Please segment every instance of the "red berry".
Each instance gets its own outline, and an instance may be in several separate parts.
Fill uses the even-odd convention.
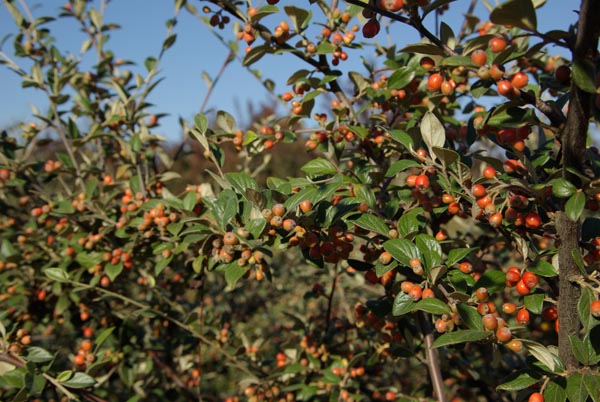
[[[600,318],[600,300],[594,300],[590,305],[590,314],[596,318]]]
[[[517,293],[523,296],[524,295],[526,295],[530,293],[530,288],[522,281],[524,280],[519,280],[516,286]]]
[[[528,402],[544,402],[544,398],[542,394],[538,392],[535,392],[531,394],[528,400]]]
[[[531,272],[524,272],[522,276],[522,280],[529,289],[532,289],[536,287],[538,283],[538,280],[537,275]]]
[[[530,319],[530,314],[528,310],[523,308],[517,313],[517,322],[521,325],[525,325],[529,323]]]
[[[476,184],[471,187],[471,192],[474,197],[479,198],[485,196],[487,192],[485,187],[481,184]]]
[[[527,228],[534,229],[540,226],[541,222],[541,217],[535,212],[531,212],[526,215],[525,220],[525,224]]]
[[[372,18],[363,26],[362,31],[364,37],[367,38],[372,38],[376,36],[379,32],[380,30],[380,24],[378,20],[376,18]]]
[[[380,8],[384,9],[391,12],[396,12],[400,10],[404,5],[404,0],[381,0],[379,3]]]
[[[489,43],[490,50],[495,53],[497,53],[502,51],[506,48],[507,44],[507,42],[504,38],[500,37],[495,37],[490,40]]]
[[[496,171],[493,167],[489,166],[483,169],[483,177],[487,179],[491,179],[495,177],[496,175]]]
[[[433,73],[435,74],[431,74],[429,78],[428,77],[427,87],[429,91],[434,92],[439,91],[444,80],[443,79],[442,75],[438,73]]]
[[[506,80],[502,80],[497,83],[497,87],[498,93],[508,98],[510,98],[514,96],[514,88],[510,81]]]
[[[423,57],[420,61],[420,65],[424,70],[428,71],[432,70],[435,66],[435,64],[434,60],[430,57],[426,56],[427,57]]]
[[[516,88],[521,88],[525,87],[528,83],[528,75],[522,72],[517,72],[511,77],[511,81],[512,85]]]
[[[429,188],[429,178],[426,174],[421,174],[416,177],[415,184],[418,189],[423,190]]]
[[[483,66],[486,64],[487,60],[487,55],[485,51],[480,49],[479,49],[470,54],[471,60],[475,65],[479,66]]]

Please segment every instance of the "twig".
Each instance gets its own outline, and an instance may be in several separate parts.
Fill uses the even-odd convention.
[[[439,358],[436,351],[432,348],[433,340],[434,342],[433,330],[429,318],[426,313],[419,311],[418,321],[419,319],[419,325],[424,336],[425,349],[427,364],[434,391],[438,402],[445,402],[446,398],[443,380],[439,363]]]
[[[459,34],[457,37],[457,43],[461,43],[463,38],[467,35],[468,22],[468,18],[465,17],[462,24]],[[479,0],[471,0],[471,2],[467,10],[466,14],[469,15],[473,14],[476,5],[478,1]]]

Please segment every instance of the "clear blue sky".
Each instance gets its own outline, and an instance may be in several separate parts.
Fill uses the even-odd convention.
[[[198,111],[207,91],[207,86],[202,77],[203,72],[214,78],[227,56],[229,50],[200,22],[183,10],[175,30],[178,36],[176,43],[167,53],[162,64],[161,76],[166,78],[155,90],[149,101],[156,105],[152,112],[170,114],[161,123],[158,133],[174,141],[180,140],[182,134],[177,123],[179,116],[189,119]],[[165,21],[173,16],[173,0],[115,0],[108,4],[105,21],[120,24],[123,29],[112,32],[108,47],[113,50],[116,57],[122,57],[141,65],[147,56],[157,56],[166,32]],[[248,101],[257,107],[262,103],[270,103],[270,95],[250,73],[235,62],[229,65],[213,93],[208,104],[208,110],[223,109],[243,119]],[[17,121],[30,119],[31,103],[37,104],[43,111],[43,98],[32,89],[22,89],[17,75],[0,65],[0,128]],[[538,26],[540,31],[555,29],[567,30],[569,25],[577,20],[573,10],[579,8],[579,0],[547,0],[546,4],[538,12]],[[264,76],[275,80],[277,94],[286,91],[285,82],[292,72],[305,66],[289,55],[279,56],[267,56],[251,68],[262,70]],[[78,55],[83,36],[72,19],[60,19],[47,25],[54,33],[59,48]],[[467,10],[470,0],[459,0],[450,5],[450,10],[441,18],[455,30],[459,31],[463,13]],[[27,0],[35,16],[56,15],[64,0]],[[0,38],[15,31],[13,20],[3,4],[0,8]],[[413,29],[403,26],[396,40],[399,47],[419,40]],[[355,62],[342,63],[339,67],[344,73],[351,70],[364,71],[358,61],[358,52],[348,52]],[[474,13],[485,20],[488,16],[488,12],[480,1]],[[290,4],[308,7],[308,1],[284,1],[279,5]],[[274,27],[281,19],[281,14],[277,18],[264,19],[266,25]],[[313,5],[313,14],[316,21],[324,21],[317,7]],[[3,47],[4,51],[10,53],[12,49],[12,38]],[[231,30],[228,26],[222,33],[231,40]],[[204,2],[189,0],[191,4],[201,8]],[[254,0],[254,6],[267,4],[265,0]],[[427,21],[432,30],[434,18],[432,14]],[[549,50],[553,54],[561,51],[555,48]],[[379,40],[386,41],[385,36],[380,34]],[[94,6],[98,7],[99,1],[93,1]],[[363,39],[359,32],[357,38]],[[487,0],[493,4],[496,0]]]

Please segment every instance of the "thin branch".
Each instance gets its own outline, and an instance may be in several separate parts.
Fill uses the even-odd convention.
[[[459,34],[457,37],[457,43],[461,43],[463,39],[467,34],[467,30],[469,26],[468,20],[469,19],[465,17],[462,24]],[[472,15],[473,13],[478,0],[471,0],[471,2],[467,10],[466,15]]]
[[[436,351],[432,346],[434,340],[433,331],[428,315],[420,310],[418,319],[421,330],[424,336],[425,349],[427,364],[434,391],[438,402],[445,402],[446,398],[443,379],[439,363],[439,358]]]

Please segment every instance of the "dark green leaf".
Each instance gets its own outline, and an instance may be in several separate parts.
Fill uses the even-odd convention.
[[[456,305],[459,314],[462,320],[470,329],[477,330],[482,330],[483,326],[481,316],[478,312],[476,308],[467,305],[462,303]]]
[[[66,282],[70,279],[68,274],[64,269],[60,268],[48,268],[43,271],[46,276],[51,279],[58,282]]]
[[[443,49],[436,45],[432,44],[422,43],[406,45],[403,49],[399,50],[399,53],[414,53],[430,55],[435,55],[444,56],[446,55]]]
[[[387,84],[388,89],[400,89],[406,87],[413,80],[415,76],[415,72],[414,68],[408,66],[404,66],[397,69],[389,78]]]
[[[249,268],[246,266],[240,266],[235,260],[233,263],[229,264],[224,268],[225,272],[225,278],[227,285],[229,289],[233,289],[238,280],[242,278]]]
[[[310,176],[331,175],[335,174],[337,172],[337,168],[331,162],[326,159],[322,158],[317,158],[310,161],[300,168],[301,170]]]
[[[486,287],[490,293],[493,293],[505,289],[505,281],[506,277],[505,273],[499,270],[489,270],[483,273],[483,274],[474,286],[474,290],[480,287]]]
[[[26,360],[35,363],[42,363],[50,361],[55,357],[51,353],[44,349],[40,347],[35,346],[31,346],[27,348],[27,355]]]
[[[393,239],[385,242],[383,244],[384,249],[390,253],[394,258],[402,264],[406,266],[410,266],[410,260],[414,258],[422,259],[421,253],[415,244],[408,240],[404,239]]]
[[[531,0],[508,0],[497,6],[490,14],[490,20],[495,24],[512,26],[524,29],[525,30],[535,32],[537,29],[537,20],[535,8]]]
[[[294,26],[296,31],[299,32],[303,31],[307,26],[310,20],[312,15],[311,11],[306,9],[293,6],[285,6],[284,9],[287,14],[292,22]]]
[[[565,213],[569,219],[576,222],[579,221],[585,207],[586,199],[585,193],[578,191],[570,197],[567,201],[565,205]]]
[[[414,310],[419,310],[427,312],[433,314],[453,314],[449,306],[441,300],[436,298],[427,298],[421,300],[414,305]]]
[[[600,402],[600,378],[598,375],[587,373],[583,375],[583,380],[585,387],[590,395],[594,402]]]
[[[595,325],[595,321],[593,317],[590,312],[590,305],[595,299],[593,292],[587,287],[583,287],[581,291],[581,295],[578,304],[578,312],[579,318],[583,326],[584,332],[589,332],[591,328]]]
[[[94,342],[96,346],[97,347],[101,346],[112,333],[115,329],[117,327],[110,327],[102,330],[96,337],[94,341]]]
[[[594,356],[589,354],[589,352],[581,339],[577,336],[569,336],[569,338],[573,352],[573,353],[576,358],[580,362],[584,365],[589,365],[591,360]]]
[[[405,237],[411,234],[419,231],[425,224],[423,216],[423,208],[416,208],[403,214],[398,221],[398,230],[401,237]]]
[[[148,71],[149,72],[153,70],[156,66],[158,62],[156,58],[152,57],[148,57],[145,61],[145,66]]]
[[[444,346],[459,344],[469,342],[474,342],[482,340],[489,337],[492,333],[488,331],[470,330],[459,330],[457,331],[443,334],[435,340],[432,346],[434,348],[438,348]]]
[[[403,292],[399,292],[394,300],[392,310],[392,314],[395,316],[399,316],[412,312],[416,304],[416,303],[409,298],[408,294]]]
[[[399,130],[389,130],[389,133],[392,138],[393,139],[408,149],[412,147],[414,147],[414,142],[412,138],[405,131]]]
[[[560,198],[568,198],[572,196],[577,190],[575,186],[567,180],[563,178],[559,178],[552,181],[552,191],[554,196]]]
[[[424,258],[423,262],[426,270],[429,271],[433,267],[441,264],[442,258],[442,249],[439,243],[433,236],[424,234],[419,234],[415,239],[415,243],[420,251]]]
[[[588,396],[588,392],[583,381],[583,377],[580,373],[574,372],[567,377],[566,391],[569,402],[586,402]]]
[[[595,75],[594,66],[591,61],[585,60],[578,60],[573,63],[572,68],[572,76],[574,81],[579,88],[586,92],[594,94],[599,93],[599,89],[595,86]]]
[[[93,386],[97,382],[94,378],[87,374],[82,372],[76,372],[69,380],[62,383],[66,387],[79,389],[81,388],[85,388]]]
[[[538,294],[534,294],[528,295],[524,297],[524,305],[526,309],[535,314],[541,314],[543,309],[543,303],[545,296],[543,292]]]
[[[462,261],[467,255],[479,249],[477,246],[472,248],[454,248],[449,251],[446,263],[447,266],[450,267],[455,264]]]
[[[538,383],[541,379],[540,376],[533,372],[525,371],[521,371],[510,376],[507,381],[497,387],[497,390],[512,391],[516,391],[527,388],[534,384]]]
[[[545,389],[543,393],[544,398],[544,402],[565,402],[567,398],[567,393],[565,387],[561,385],[554,381],[550,381],[552,382],[547,383]]]
[[[352,221],[353,223],[362,228],[371,231],[387,236],[389,231],[387,224],[380,218],[374,215],[370,214],[361,214],[358,219]]]
[[[392,177],[401,172],[409,168],[421,166],[418,162],[409,159],[405,159],[403,160],[399,160],[392,163],[388,169],[386,173],[386,177]]]

